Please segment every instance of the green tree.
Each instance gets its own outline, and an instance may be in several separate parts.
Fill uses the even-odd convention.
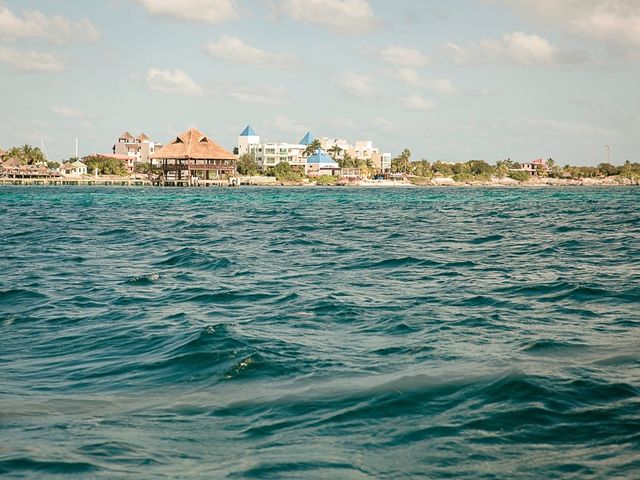
[[[276,177],[278,181],[302,181],[302,175],[297,171],[293,169],[288,162],[282,162],[269,169],[268,174]]]
[[[46,159],[43,153],[39,148],[26,144],[20,147],[14,147],[10,149],[7,153],[6,157],[10,158],[14,157],[19,159],[23,164],[32,165],[46,165]]]
[[[395,173],[409,173],[411,165],[411,153],[409,149],[405,148],[400,155],[392,159],[391,166],[391,171]]]
[[[358,163],[357,160],[352,157],[346,152],[345,152],[343,157],[342,158],[337,160],[338,165],[339,164],[340,168],[357,168]]]
[[[321,144],[319,140],[315,139],[305,148],[305,149],[303,153],[306,157],[313,155],[317,150],[321,148]]]
[[[514,168],[514,162],[509,158],[497,161],[495,169],[496,174],[500,177],[505,177],[510,170]]]
[[[249,153],[246,153],[238,158],[237,166],[237,170],[239,174],[252,176],[257,175],[259,171],[259,167],[257,163],[253,154]]]
[[[423,159],[412,164],[412,173],[417,176],[429,178],[433,176],[433,171],[429,162]]]
[[[615,166],[609,163],[600,163],[597,167],[598,169],[602,174],[606,176],[610,176],[619,175],[621,171],[621,168]]]
[[[112,158],[106,158],[98,156],[89,156],[84,159],[84,162],[87,166],[88,173],[93,173],[97,168],[99,175],[112,175],[125,176],[129,174],[124,163],[124,161]]]
[[[334,146],[329,149],[328,149],[327,153],[331,156],[334,161],[339,161],[337,160],[341,158],[343,149],[337,145],[334,145]]]
[[[134,172],[137,173],[150,175],[152,174],[156,174],[161,172],[161,168],[153,165],[151,162],[147,162],[143,163],[136,163],[134,167]]]
[[[324,185],[322,186],[331,185],[335,185],[337,181],[337,177],[336,176],[328,175],[321,175],[316,181],[317,185]]]
[[[470,174],[475,177],[489,178],[495,173],[495,169],[490,165],[486,162],[482,160],[472,160],[465,163]]]
[[[552,166],[548,171],[548,176],[552,178],[561,178],[564,174],[564,169],[557,165]]]
[[[432,169],[435,174],[439,174],[446,177],[453,175],[453,169],[451,165],[438,160],[432,165]]]
[[[529,173],[525,171],[520,171],[516,170],[514,171],[510,171],[508,174],[509,178],[511,178],[518,181],[523,182],[529,181],[531,177]]]

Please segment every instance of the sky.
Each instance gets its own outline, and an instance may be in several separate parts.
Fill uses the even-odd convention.
[[[0,2],[0,149],[27,143],[44,147],[52,160],[68,158],[73,155],[77,136],[81,155],[109,151],[121,132],[143,133],[164,144],[189,127],[196,127],[230,151],[236,144],[238,135],[249,123],[265,141],[297,142],[308,130],[317,137],[371,140],[383,151],[395,154],[408,147],[414,159],[449,161],[552,158],[559,164],[594,165],[607,160],[606,145],[610,146],[611,163],[640,162],[640,0],[4,0]]]

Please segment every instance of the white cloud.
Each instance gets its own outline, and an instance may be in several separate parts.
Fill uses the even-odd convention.
[[[430,62],[429,58],[417,49],[394,46],[389,46],[379,51],[378,56],[384,61],[394,65],[406,67],[422,67],[428,65]]]
[[[464,47],[453,43],[445,44],[445,51],[455,62],[463,64],[489,62],[503,62],[527,65],[545,65],[553,64],[557,59],[558,49],[546,39],[537,35],[529,35],[522,32],[505,33],[499,40],[486,39],[476,43],[472,43]]]
[[[239,38],[223,35],[218,42],[210,42],[206,44],[204,48],[205,52],[213,57],[232,62],[242,63],[262,67],[280,68],[285,67],[294,67],[300,64],[299,60],[292,55],[282,52],[271,53],[249,45],[244,42]]]
[[[53,43],[88,42],[96,42],[99,37],[99,32],[87,18],[75,22],[59,15],[49,17],[37,10],[24,10],[21,17],[16,15],[0,0],[0,37],[13,39],[24,38],[43,38]]]
[[[153,91],[191,96],[199,96],[203,95],[225,97],[233,99],[243,104],[266,106],[275,106],[283,103],[287,92],[284,87],[276,87],[268,85],[248,85],[239,83],[217,82],[210,82],[206,84],[198,84],[185,72],[181,70],[161,70],[153,68],[146,73],[145,80],[149,89]]]
[[[636,0],[546,0],[492,0],[511,7],[528,18],[537,18],[545,25],[553,24],[561,28],[563,32],[569,32],[577,36],[602,42],[606,46],[621,53],[632,54],[640,47],[640,2]]]
[[[416,93],[411,93],[399,99],[399,102],[402,107],[408,110],[419,111],[426,111],[435,108],[435,104],[431,101],[427,99]]]
[[[428,79],[421,76],[416,70],[409,68],[400,68],[395,73],[398,79],[411,86],[429,89],[436,92],[449,95],[453,95],[457,94],[457,90],[449,80],[444,78]]]
[[[64,68],[62,61],[52,54],[40,52],[30,51],[24,52],[5,47],[0,47],[0,63],[4,63],[14,70],[22,72],[46,72],[59,71]]]
[[[70,118],[81,119],[85,117],[84,111],[65,105],[58,105],[51,108],[52,112],[62,117]]]
[[[290,16],[296,20],[321,26],[341,34],[354,34],[371,31],[378,23],[372,10],[367,0],[280,0],[278,4],[278,11]]]
[[[375,86],[373,84],[373,80],[371,76],[365,74],[347,73],[338,80],[340,84],[347,92],[356,97],[365,99],[371,97],[375,94],[376,90]]]
[[[161,70],[154,68],[150,68],[145,76],[146,83],[150,90],[167,93],[174,93],[191,96],[204,94],[204,89],[190,78],[188,74],[181,70]]]
[[[235,0],[136,0],[145,7],[147,11],[150,15],[167,17],[174,19],[215,24],[235,19],[240,16]]]

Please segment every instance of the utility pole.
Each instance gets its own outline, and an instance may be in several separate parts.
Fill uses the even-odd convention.
[[[605,149],[607,158],[607,163],[610,163],[610,154],[611,148],[609,144],[605,145]]]
[[[78,139],[76,136],[75,143],[75,158],[78,159]]]

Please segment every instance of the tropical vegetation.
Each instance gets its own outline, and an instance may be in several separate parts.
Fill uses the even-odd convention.
[[[266,173],[270,176],[275,176],[278,181],[293,182],[301,182],[304,177],[302,173],[292,168],[288,162],[282,162],[277,165],[268,169]]]
[[[311,143],[307,145],[306,149],[304,151],[304,156],[307,157],[313,155],[317,150],[321,148],[321,144],[319,140],[318,139],[314,139]]]
[[[113,175],[124,176],[128,174],[124,161],[118,159],[101,157],[102,156],[90,156],[84,158],[84,162],[87,166],[88,172],[94,172],[97,168],[99,175]]]
[[[258,174],[260,169],[258,164],[253,154],[247,153],[242,155],[238,158],[237,165],[237,170],[240,175],[247,175],[252,176]]]
[[[26,144],[22,146],[10,148],[5,154],[5,158],[18,158],[22,164],[29,165],[47,165],[47,160],[40,148]]]

